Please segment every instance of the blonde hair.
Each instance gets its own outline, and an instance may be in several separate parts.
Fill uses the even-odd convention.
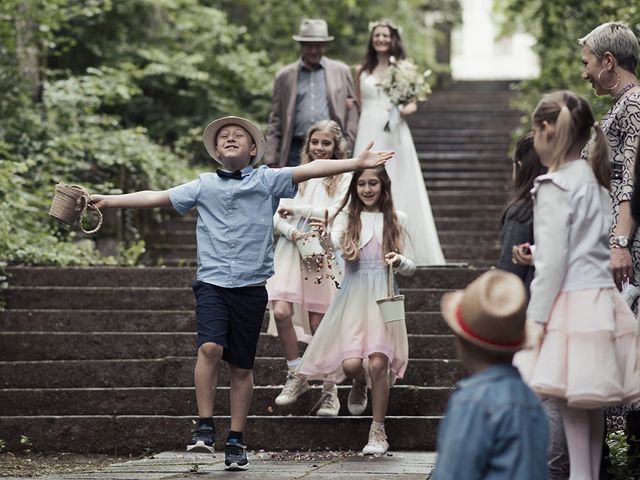
[[[545,94],[538,104],[532,116],[534,126],[540,127],[544,122],[555,125],[555,133],[554,146],[549,164],[549,170],[555,169],[567,161],[567,153],[576,147],[583,148],[589,140],[592,126],[595,130],[595,136],[588,160],[599,184],[608,189],[610,188],[610,166],[607,139],[600,126],[594,123],[594,117],[589,103],[582,97],[570,91],[566,90]]]
[[[310,145],[311,137],[317,132],[322,131],[330,133],[334,144],[334,148],[330,158],[337,159],[343,159],[347,158],[347,143],[342,133],[340,126],[333,120],[322,121],[317,122],[311,126],[306,137],[301,153],[301,165],[306,164],[311,162]],[[335,175],[323,178],[323,182],[326,192],[329,197],[333,197],[336,193],[341,175]],[[307,185],[306,181],[299,184],[298,189],[303,195]]]

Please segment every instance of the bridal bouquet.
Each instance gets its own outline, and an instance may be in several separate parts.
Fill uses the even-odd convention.
[[[389,118],[383,130],[388,131],[400,122],[400,112],[399,107],[413,101],[424,101],[431,90],[430,86],[425,80],[431,73],[431,69],[422,73],[418,71],[418,67],[409,59],[398,61],[392,56],[389,60],[390,64],[379,84],[383,91],[390,99],[393,106],[389,113]]]

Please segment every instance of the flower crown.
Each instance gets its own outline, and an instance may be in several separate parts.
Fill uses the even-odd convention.
[[[402,33],[400,27],[396,26],[393,22],[387,19],[382,19],[384,20],[379,20],[371,22],[368,23],[368,28],[369,32],[371,32],[376,28],[382,26],[384,26],[396,31],[400,33]]]

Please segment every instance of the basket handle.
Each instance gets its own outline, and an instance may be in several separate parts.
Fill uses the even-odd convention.
[[[394,272],[393,265],[389,263],[388,268],[388,297],[392,297],[395,295],[394,284]]]
[[[99,209],[93,205],[89,203],[91,196],[87,190],[82,187],[77,185],[72,186],[81,189],[83,193],[83,197],[80,197],[83,201],[82,211],[79,218],[78,223],[80,228],[85,234],[90,235],[95,233],[101,228],[103,221],[103,215]],[[90,230],[85,230],[82,224],[82,219],[86,213],[88,207],[90,209],[96,210],[99,218],[96,227]]]

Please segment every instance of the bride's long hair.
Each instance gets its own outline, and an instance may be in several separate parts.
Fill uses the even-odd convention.
[[[387,19],[382,19],[377,21],[370,23],[370,34],[367,47],[367,50],[362,61],[361,66],[362,70],[368,72],[369,74],[374,70],[378,63],[378,59],[377,54],[373,46],[373,35],[376,28],[381,27],[386,27],[390,30],[391,42],[389,51],[389,55],[395,57],[396,61],[406,58],[405,52],[400,35],[399,29],[394,23]]]

